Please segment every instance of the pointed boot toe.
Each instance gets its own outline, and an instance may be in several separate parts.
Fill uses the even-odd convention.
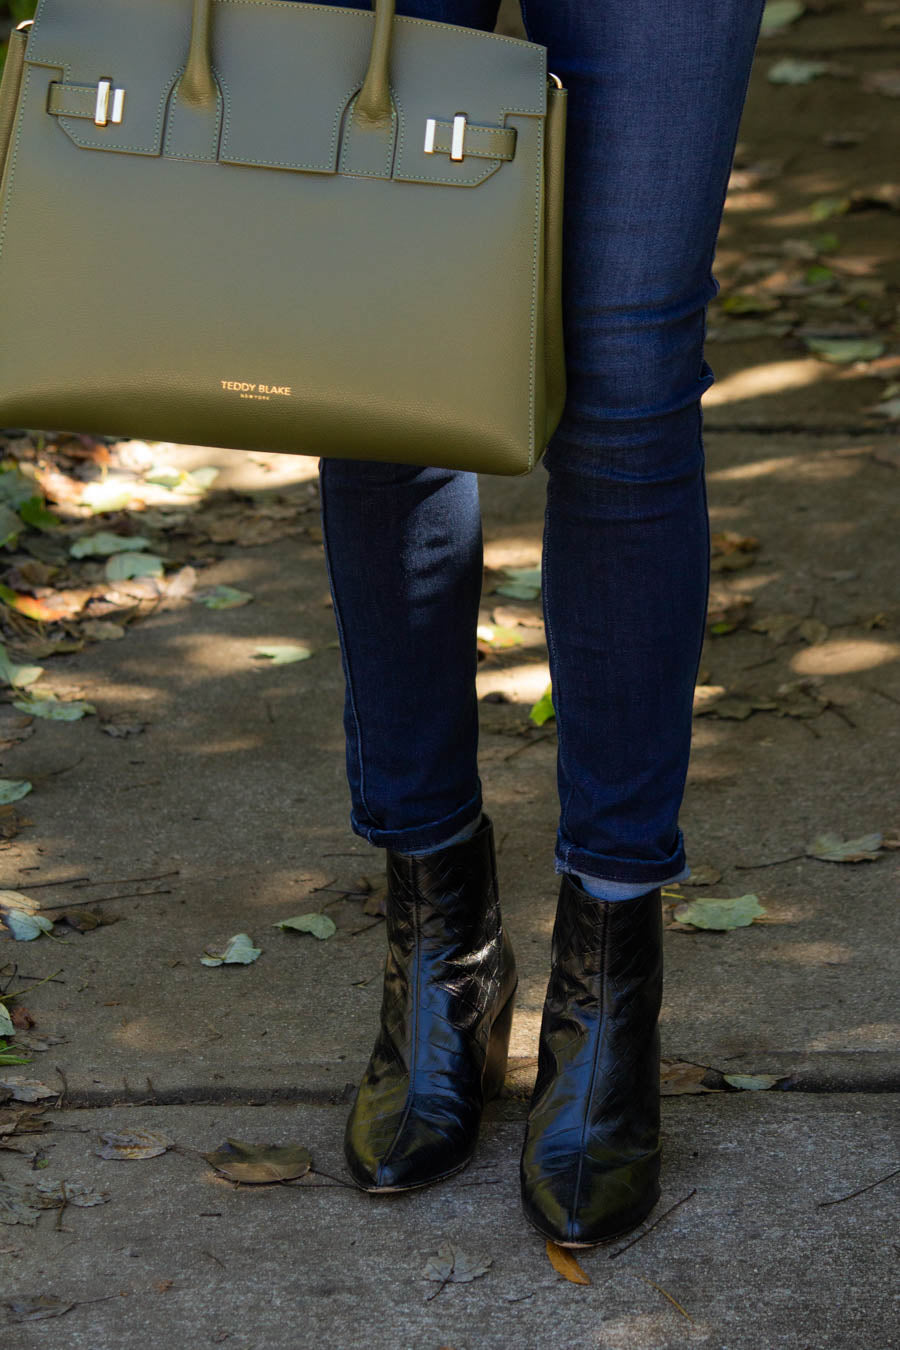
[[[537,1079],[528,1118],[520,1168],[522,1203],[526,1218],[542,1235],[561,1245],[591,1247],[631,1231],[647,1217],[659,1199],[660,1142],[659,1078],[660,1060],[658,1017],[662,992],[662,937],[661,896],[658,888],[630,901],[608,902],[591,898],[574,878],[563,876],[553,938],[551,974],[542,1018]]]
[[[505,1073],[516,980],[515,959],[500,917],[492,825],[486,815],[472,838],[420,858],[388,851],[387,954],[379,1035],[347,1121],[344,1144],[348,1168],[356,1184],[368,1191],[399,1191],[434,1183],[462,1169],[472,1157],[485,1101],[499,1089]]]

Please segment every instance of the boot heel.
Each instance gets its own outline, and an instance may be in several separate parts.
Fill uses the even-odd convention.
[[[508,1051],[517,985],[509,998],[494,1020],[491,1027],[482,1080],[484,1101],[486,1102],[497,1096],[504,1084],[508,1059]]]

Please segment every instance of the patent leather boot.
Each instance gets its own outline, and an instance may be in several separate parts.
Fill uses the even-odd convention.
[[[662,922],[660,889],[630,900],[609,902],[589,896],[575,877],[563,875],[552,943],[552,967],[542,1019],[537,1079],[529,1113],[521,1165],[522,1204],[527,1218],[542,1235],[563,1246],[592,1246],[631,1231],[648,1215],[659,1198],[660,1052],[658,1020],[662,991]]]
[[[492,824],[485,815],[473,837],[419,858],[388,851],[387,952],[380,1032],[348,1120],[345,1135],[345,1156],[354,1181],[366,1191],[398,1191],[433,1183],[462,1169],[472,1157],[484,1102],[503,1086],[517,976],[512,948],[500,921]]]

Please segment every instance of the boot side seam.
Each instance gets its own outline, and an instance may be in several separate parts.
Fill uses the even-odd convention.
[[[419,998],[421,987],[421,957],[422,953],[420,911],[420,899],[413,885],[414,860],[409,859],[409,884],[414,896],[413,903],[413,917],[415,956],[411,993],[412,1022],[411,1049],[406,1103],[393,1140],[382,1160],[382,1165],[386,1165],[393,1155],[410,1115],[413,1098],[418,1061],[420,1020],[419,1011]]]
[[[609,911],[607,902],[602,902],[603,906],[603,917],[601,943],[601,959],[600,1006],[592,1066],[590,1087],[586,1097],[583,1117],[578,1164],[574,1192],[573,1212],[577,1212],[579,1206],[588,1134],[598,1074],[601,1048],[605,1031],[606,1017],[606,999],[609,923]]]

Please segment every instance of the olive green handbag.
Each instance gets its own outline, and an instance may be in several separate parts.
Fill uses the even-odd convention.
[[[394,14],[394,0],[375,0],[374,11],[268,0],[40,0],[34,22],[12,33],[0,95],[0,427],[53,429],[189,443],[520,474],[534,467],[561,417],[565,396],[560,283],[566,97],[539,44]]]

